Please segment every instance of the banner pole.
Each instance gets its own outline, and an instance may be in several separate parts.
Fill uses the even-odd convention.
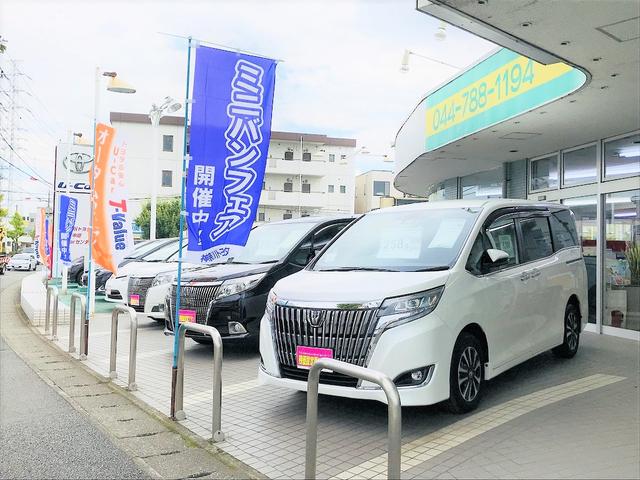
[[[185,95],[185,111],[184,120],[183,143],[182,175],[181,186],[180,218],[179,225],[179,240],[178,263],[176,298],[173,334],[174,332],[174,341],[172,371],[171,390],[171,403],[170,414],[171,418],[175,419],[175,393],[177,374],[177,365],[179,317],[180,303],[183,248],[185,213],[185,192],[187,176],[187,134],[190,98],[190,71],[192,39],[189,35],[188,40],[187,65]]]
[[[86,313],[84,321],[86,328],[88,328],[90,317],[96,306],[93,302],[95,298],[92,294],[93,284],[92,280],[94,273],[92,254],[93,226],[94,201],[95,187],[95,173],[96,151],[97,137],[96,133],[99,102],[100,74],[100,68],[96,66],[95,73],[93,129],[93,161],[91,167],[90,182],[91,186],[90,195],[89,227],[88,232],[88,271],[86,297]],[[88,354],[86,347],[84,353]]]

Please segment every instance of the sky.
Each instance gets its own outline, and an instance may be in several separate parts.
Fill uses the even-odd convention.
[[[277,67],[272,129],[353,138],[370,153],[356,157],[356,169],[359,173],[373,168],[393,170],[393,163],[381,161],[383,153],[393,159],[392,143],[401,124],[423,96],[459,72],[455,69],[411,55],[409,73],[399,71],[404,49],[464,68],[474,63],[494,49],[495,45],[448,25],[444,42],[435,37],[441,22],[415,10],[415,0],[299,0],[117,1],[86,0],[66,1],[1,0],[0,5],[0,35],[6,40],[7,52],[0,56],[2,70],[10,73],[14,59],[21,74],[17,78],[20,108],[14,164],[25,171],[52,181],[54,147],[59,140],[66,141],[69,131],[82,132],[90,139],[94,107],[94,69],[114,71],[138,90],[134,95],[111,94],[101,85],[99,118],[107,120],[109,111],[148,113],[152,103],[159,103],[168,95],[184,104],[187,40],[168,35],[187,36],[281,60]],[[24,197],[47,199],[47,185],[14,170],[14,189],[29,193],[13,193],[23,215],[35,211],[36,201],[23,201]],[[0,131],[7,139],[8,117],[0,107]],[[2,94],[9,86],[6,79],[0,79],[0,104],[7,105],[8,97]],[[8,147],[0,138],[0,157],[8,159]]]

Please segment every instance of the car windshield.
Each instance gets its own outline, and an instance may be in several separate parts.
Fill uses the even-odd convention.
[[[164,262],[177,252],[178,248],[178,241],[173,241],[161,247],[157,250],[152,252],[145,256],[141,258],[142,261],[149,262]]]
[[[147,254],[156,248],[164,242],[169,241],[166,239],[161,239],[163,240],[146,241],[138,245],[136,245],[131,253],[124,258],[128,259],[133,259],[141,257]]]
[[[257,227],[251,231],[245,247],[241,252],[232,259],[232,263],[245,263],[252,264],[277,262],[283,258],[293,247],[297,243],[317,224],[313,222],[292,222],[290,223],[283,223],[267,224]]]
[[[30,259],[30,255],[28,254],[17,254],[12,257],[19,260],[23,260]]]
[[[311,269],[318,271],[338,271],[361,270],[384,271],[415,271],[446,270],[454,264],[479,214],[479,210],[464,208],[409,210],[392,210],[366,215],[345,231],[319,258]]]

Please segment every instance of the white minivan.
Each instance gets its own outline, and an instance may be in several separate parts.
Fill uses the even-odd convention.
[[[467,412],[477,407],[485,381],[550,348],[556,355],[569,358],[575,356],[587,317],[587,275],[572,211],[559,204],[536,203],[520,200],[457,200],[407,205],[377,210],[363,216],[339,234],[305,270],[279,281],[270,292],[260,331],[261,360],[259,381],[305,391],[309,367],[317,358],[330,357],[383,372],[396,382],[403,406],[436,404],[445,400],[453,412]],[[376,385],[332,372],[321,373],[320,394],[385,401],[385,395]]]

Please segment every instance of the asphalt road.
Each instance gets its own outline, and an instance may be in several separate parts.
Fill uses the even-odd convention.
[[[146,476],[125,453],[114,445],[107,435],[99,429],[82,413],[76,410],[27,366],[0,337],[0,453],[0,478],[141,478]],[[15,272],[9,272],[0,278],[0,288],[4,289],[8,285],[21,279],[26,274]]]

